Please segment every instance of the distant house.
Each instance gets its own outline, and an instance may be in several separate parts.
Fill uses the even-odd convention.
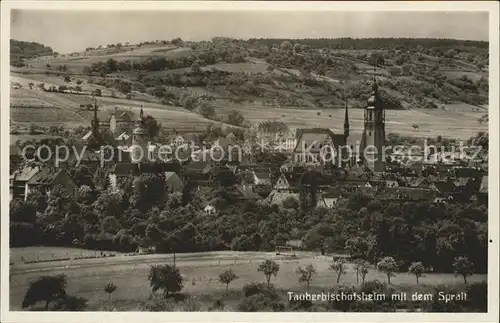
[[[235,136],[232,132],[230,133],[226,136],[226,140],[227,139],[233,142],[236,142],[237,139],[236,134]]]
[[[336,187],[334,187],[327,190],[326,190],[319,195],[316,208],[317,207],[332,208],[336,206],[338,202],[338,201],[342,196],[340,188]]]
[[[254,181],[255,185],[260,185],[271,186],[272,184],[271,177],[271,173],[270,169],[263,168],[261,169],[256,169],[252,170],[253,175],[254,177]]]
[[[216,208],[213,206],[209,204],[210,205],[208,205],[204,208],[204,212],[208,215],[215,214],[216,212]]]
[[[126,145],[130,144],[129,138],[130,139],[131,139],[131,135],[130,135],[125,132],[123,132],[115,138],[115,142],[116,141],[118,145]]]
[[[181,192],[182,192],[183,188],[184,188],[184,184],[180,177],[174,172],[165,172],[165,179],[167,191],[168,193]]]
[[[77,196],[77,187],[76,185],[70,176],[64,169],[52,167],[45,167],[36,174],[28,181],[27,185],[26,198],[31,192],[38,191],[50,195],[51,191],[57,186],[61,186],[72,196]]]
[[[173,135],[168,138],[168,144],[172,145],[170,146],[178,147],[183,145],[187,143],[184,137],[180,135]]]
[[[21,169],[14,172],[10,175],[9,183],[10,199],[11,200],[18,198],[26,199],[28,194],[28,188],[27,184],[35,174],[37,174],[41,169],[37,166],[26,166]]]

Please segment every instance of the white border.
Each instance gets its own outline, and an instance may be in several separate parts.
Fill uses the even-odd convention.
[[[1,322],[86,322],[118,321],[123,323],[130,322],[189,322],[193,321],[236,322],[279,322],[330,322],[338,321],[355,322],[367,320],[377,322],[438,322],[498,322],[499,276],[499,219],[498,197],[499,193],[499,154],[499,3],[495,1],[467,1],[453,2],[449,1],[395,2],[295,2],[266,2],[230,1],[208,2],[194,1],[182,2],[138,1],[134,2],[102,1],[15,1],[1,1],[1,72],[1,128],[1,192],[2,196],[1,213]],[[8,188],[9,166],[9,116],[10,72],[9,63],[10,9],[21,9],[120,10],[219,10],[319,11],[489,11],[490,48],[489,67],[489,107],[489,145],[490,149],[489,166],[489,237],[493,242],[489,244],[488,285],[488,313],[305,313],[296,312],[286,313],[240,313],[218,312],[183,313],[119,312],[46,313],[36,312],[9,312],[9,219]]]

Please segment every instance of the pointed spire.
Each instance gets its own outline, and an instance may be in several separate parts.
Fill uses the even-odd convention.
[[[141,105],[140,115],[139,116],[139,120],[143,121],[144,119],[143,106]]]
[[[346,93],[344,88],[344,92],[345,110],[344,128],[344,136],[347,138],[349,135],[349,124],[348,109],[348,105]]]

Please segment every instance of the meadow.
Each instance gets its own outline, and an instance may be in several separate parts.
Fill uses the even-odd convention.
[[[68,292],[89,299],[89,310],[98,310],[105,306],[125,311],[135,310],[144,303],[151,293],[147,277],[152,264],[172,264],[174,258],[170,255],[115,256],[111,258],[59,261],[46,263],[24,264],[19,261],[22,257],[34,257],[38,254],[47,257],[53,254],[55,258],[69,256],[78,256],[82,253],[92,255],[96,252],[69,248],[28,247],[28,248],[11,248],[11,262],[10,295],[10,310],[19,310],[24,295],[30,283],[42,275],[66,274],[68,278]],[[273,259],[280,264],[280,272],[270,280],[285,297],[287,291],[301,292],[306,291],[305,286],[297,281],[296,267],[312,264],[317,271],[312,280],[310,291],[327,291],[336,285],[335,272],[329,268],[332,258],[309,253],[297,253],[297,259],[284,258],[273,253],[257,252],[229,252],[178,254],[176,263],[184,279],[184,287],[183,292],[196,297],[208,308],[216,298],[220,298],[227,304],[234,307],[242,298],[241,290],[244,285],[251,282],[265,282],[264,275],[257,271],[258,264],[266,259]],[[460,285],[464,282],[461,277],[456,277],[452,274],[428,274],[421,278],[417,286],[415,277],[406,273],[398,273],[391,280],[392,287],[398,291],[413,292],[432,292],[436,285]],[[219,282],[218,275],[228,269],[232,269],[239,278],[233,281],[229,286],[229,291],[225,292],[225,285]],[[340,284],[357,285],[356,274],[353,265],[349,263],[346,274],[341,276]],[[387,281],[386,275],[371,267],[366,280]],[[112,282],[118,287],[110,301],[103,289],[106,284]],[[467,280],[471,283],[485,281],[487,275],[474,275]]]

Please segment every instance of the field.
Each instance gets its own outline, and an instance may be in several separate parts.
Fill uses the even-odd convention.
[[[85,66],[112,58],[118,61],[133,60],[142,60],[149,57],[181,57],[191,50],[187,48],[179,48],[170,45],[168,46],[156,46],[152,47],[148,46],[139,48],[123,48],[119,51],[115,53],[108,53],[107,50],[96,50],[85,53],[78,53],[74,56],[67,55],[47,56],[33,59],[27,62],[28,65],[33,66],[34,69],[44,69],[48,63],[53,68],[64,65],[67,65],[70,70],[82,71]]]
[[[65,85],[69,87],[79,86],[86,92],[101,89],[103,96],[97,99],[101,109],[99,116],[104,120],[115,107],[138,110],[141,105],[147,113],[159,120],[164,128],[187,132],[202,131],[215,122],[183,108],[160,104],[160,100],[147,94],[133,91],[131,99],[127,99],[124,93],[98,85],[89,83],[89,77],[81,74],[82,68],[96,62],[105,62],[111,58],[118,60],[143,60],[153,57],[164,57],[172,59],[198,54],[198,49],[157,44],[156,45],[124,46],[120,49],[113,48],[101,49],[67,55],[46,56],[28,60],[25,67],[11,68],[11,82],[22,84],[22,89],[11,89],[11,119],[13,123],[25,125],[31,123],[46,126],[61,123],[68,127],[90,125],[91,113],[80,109],[80,105],[91,103],[92,99],[89,95],[51,93],[40,91],[36,85],[45,82],[45,87]],[[276,80],[274,86],[265,84],[261,86],[261,95],[241,104],[226,100],[228,93],[223,85],[216,88],[190,86],[186,87],[170,87],[171,92],[178,94],[185,91],[194,96],[206,95],[219,98],[212,102],[217,116],[224,118],[233,110],[240,111],[248,122],[253,123],[271,119],[280,119],[292,128],[327,127],[338,133],[343,130],[344,109],[330,109],[270,106],[263,106],[262,101],[269,99],[274,100],[275,95],[297,98],[308,106],[316,106],[313,102],[321,92],[318,88],[294,88]],[[438,109],[411,108],[411,101],[403,89],[392,89],[387,86],[386,91],[400,101],[405,110],[386,110],[386,133],[399,133],[406,136],[427,137],[439,136],[467,139],[488,128],[488,124],[480,124],[477,120],[488,111],[488,106],[475,106],[460,102],[452,104],[438,104]],[[202,66],[202,70],[218,69],[233,73],[273,75],[288,74],[301,75],[300,70],[276,66],[273,72],[268,71],[269,65],[264,59],[248,56],[243,63],[232,63],[220,62],[214,65]],[[449,79],[458,79],[465,75],[475,82],[489,73],[456,58],[454,68],[439,66],[441,73]],[[360,71],[360,75],[348,75],[353,80],[362,79],[362,74],[373,73],[373,67],[364,61],[349,55],[370,54],[371,50],[331,50],[334,60],[354,64]],[[119,71],[110,75],[125,81],[137,82],[138,74],[144,74],[149,77],[161,77],[173,72],[181,73],[192,69],[188,68],[159,71]],[[358,137],[363,127],[363,110],[351,108],[349,113],[351,134]],[[434,56],[422,55],[416,65],[434,66],[437,62]],[[330,83],[343,83],[343,78],[336,79],[311,73],[314,78],[324,80]],[[388,75],[387,68],[377,68],[376,75]],[[68,73],[57,72],[57,66],[67,65]],[[64,82],[65,74],[70,74],[71,82]],[[412,81],[414,77],[406,76],[399,80]],[[35,84],[34,90],[29,89],[29,83]],[[453,85],[448,84],[451,89],[461,91]],[[118,98],[111,98],[113,92]],[[418,125],[418,129],[413,128],[414,124]]]
[[[12,81],[22,83],[24,88],[16,89],[11,89],[11,102],[13,106],[10,110],[12,122],[21,124],[32,123],[42,126],[46,126],[64,123],[66,127],[89,126],[92,112],[80,110],[80,105],[92,103],[92,99],[89,95],[67,94],[41,91],[35,88],[30,90],[28,85],[32,80],[17,75]],[[99,117],[104,121],[116,107],[139,111],[140,107],[143,106],[144,112],[153,116],[167,129],[175,128],[179,131],[203,131],[209,125],[215,122],[205,118],[200,115],[182,108],[183,107],[168,106],[157,103],[134,100],[130,100],[123,98],[99,97],[97,102],[100,107]],[[57,81],[64,82],[60,76]],[[57,84],[55,79],[53,84]],[[50,86],[50,82],[45,85]],[[38,107],[46,106],[42,109]]]
[[[487,131],[489,125],[476,122],[486,112],[484,108],[471,107],[465,104],[458,104],[444,110],[440,109],[400,110],[386,110],[386,133],[399,133],[403,135],[421,137],[436,137],[440,135],[444,137],[467,139],[477,134],[478,131]],[[271,119],[277,119],[281,120],[291,127],[297,128],[314,127],[327,127],[338,133],[343,131],[344,109],[312,109],[274,108],[258,104],[250,105],[246,104],[244,108],[239,111],[251,122],[258,122]],[[364,111],[360,109],[349,109],[350,133],[361,133],[363,128],[363,119]],[[217,105],[216,111],[217,115],[224,116],[237,107],[227,103],[222,105]],[[418,125],[419,129],[411,128],[414,123]]]
[[[64,257],[67,253],[70,257],[83,253],[93,255],[95,251],[81,251],[77,249],[28,247],[30,248],[11,248],[10,289],[10,310],[19,310],[24,295],[30,283],[42,275],[66,274],[68,278],[68,292],[89,298],[89,310],[98,310],[108,302],[108,296],[103,290],[105,284],[112,282],[118,287],[113,296],[113,306],[120,310],[136,310],[151,293],[147,276],[151,265],[172,263],[172,255],[117,256],[112,258],[61,261],[31,264],[24,264],[20,261],[21,257],[33,259],[38,254],[48,257],[54,253],[54,258]],[[312,280],[311,289],[316,291],[327,290],[335,285],[335,274],[329,267],[331,259],[309,253],[298,253],[297,259],[283,259],[273,253],[249,252],[208,252],[177,255],[177,264],[184,278],[184,292],[196,296],[205,301],[207,306],[211,305],[216,297],[222,297],[225,303],[235,306],[242,297],[239,291],[247,282],[264,282],[264,274],[257,272],[257,266],[262,260],[273,258],[280,264],[279,274],[271,280],[277,289],[284,291],[304,291],[305,287],[298,283],[295,271],[298,266],[314,265],[318,272]],[[429,274],[420,279],[420,285],[416,285],[415,277],[402,272],[390,281],[397,290],[410,292],[421,291],[431,292],[434,286],[441,284],[453,285],[462,283],[462,279],[451,274]],[[218,281],[218,275],[229,267],[240,277],[229,285],[230,292],[225,294],[225,286]],[[351,265],[341,279],[341,283],[356,284],[356,273]],[[386,281],[385,275],[372,268],[365,279]],[[472,283],[486,280],[486,275],[474,275],[467,280]]]

